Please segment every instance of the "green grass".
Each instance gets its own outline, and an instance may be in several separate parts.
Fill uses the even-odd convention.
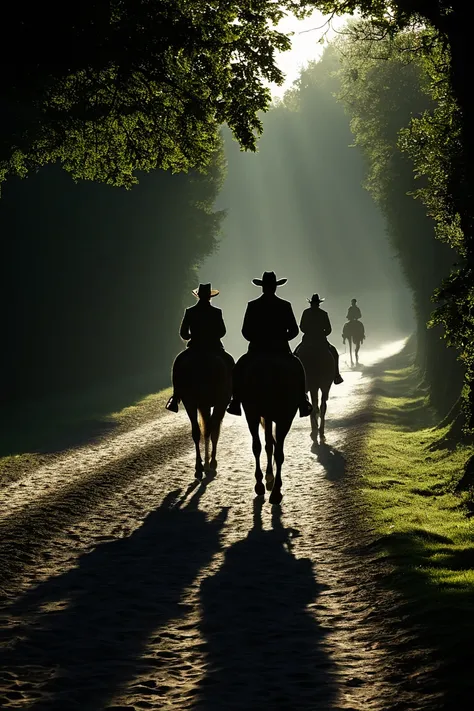
[[[389,559],[395,570],[388,583],[399,590],[406,601],[412,621],[425,631],[430,645],[436,649],[449,672],[449,679],[455,679],[458,690],[473,683],[463,663],[470,658],[474,631],[474,518],[470,518],[474,491],[456,493],[455,489],[463,474],[466,461],[473,454],[473,448],[462,444],[449,448],[441,445],[448,428],[436,428],[436,418],[428,406],[425,393],[417,387],[419,377],[415,368],[406,364],[406,354],[390,361],[390,369],[379,371],[379,376],[375,382],[373,408],[362,454],[361,479],[361,493],[376,530],[380,555]]]

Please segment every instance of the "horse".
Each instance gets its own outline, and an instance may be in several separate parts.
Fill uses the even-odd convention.
[[[269,501],[273,504],[279,504],[282,499],[281,489],[282,483],[281,473],[284,460],[284,443],[298,409],[298,392],[299,374],[289,356],[276,354],[262,354],[254,357],[248,364],[242,384],[242,403],[252,440],[252,447],[255,460],[255,493],[259,496],[264,495],[263,473],[260,464],[260,456],[262,448],[259,432],[260,424],[265,431],[265,447],[267,462],[265,478],[267,488],[271,493]],[[276,464],[276,475],[273,471],[273,456]]]
[[[196,451],[195,476],[197,480],[202,480],[204,472],[217,471],[216,452],[222,421],[231,398],[232,388],[232,370],[234,361],[230,354],[189,349],[178,355],[173,363],[173,380],[176,392],[183,403],[191,423],[192,433]],[[205,451],[204,465],[202,460],[200,448],[201,437],[204,437]],[[210,441],[213,445],[210,453]]]
[[[310,393],[313,410],[310,417],[311,425],[311,436],[313,440],[317,440],[317,433],[324,441],[325,433],[325,420],[330,389],[333,383],[336,371],[334,359],[325,340],[313,345],[301,344],[296,348],[295,353],[300,359],[303,364],[306,375],[306,390]],[[321,402],[319,406],[319,392],[321,392]],[[319,428],[318,425],[318,415],[319,417]]]
[[[358,356],[361,344],[365,339],[365,331],[363,323],[358,320],[351,320],[344,324],[342,335],[343,343],[348,339],[351,365],[352,367],[354,364],[352,354],[352,345],[354,342],[355,348],[355,354],[356,366],[359,362]]]

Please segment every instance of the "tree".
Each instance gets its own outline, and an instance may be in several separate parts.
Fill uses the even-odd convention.
[[[267,110],[271,98],[267,82],[281,83],[284,77],[275,64],[275,51],[289,49],[290,39],[273,28],[288,10],[304,16],[305,0],[226,0],[86,0],[75,10],[58,15],[57,4],[50,1],[38,4],[10,3],[3,13],[0,35],[0,54],[3,65],[0,136],[0,181],[10,174],[24,176],[32,168],[58,161],[74,176],[127,187],[137,181],[136,173],[158,167],[178,171],[207,167],[218,144],[218,128],[226,122],[244,149],[254,150],[262,125],[258,112]],[[21,60],[11,58],[12,37],[23,53]]]
[[[373,28],[363,22],[352,26],[338,46],[341,59],[341,96],[351,117],[351,126],[357,143],[367,156],[368,170],[366,185],[386,216],[389,238],[395,249],[412,292],[417,324],[418,346],[418,364],[430,388],[431,402],[444,414],[458,397],[461,387],[461,370],[439,337],[439,330],[427,331],[426,327],[433,309],[431,301],[433,292],[450,273],[452,263],[458,254],[450,249],[460,247],[454,240],[444,239],[449,248],[436,239],[439,224],[446,228],[451,225],[444,209],[445,201],[442,197],[442,164],[431,159],[421,190],[417,188],[417,175],[422,167],[415,161],[416,174],[411,154],[417,145],[426,145],[426,137],[415,140],[410,126],[431,124],[446,107],[432,91],[433,78],[424,56],[418,53],[419,46],[427,39],[425,32],[408,33],[377,40],[367,40]],[[436,143],[438,154],[450,156],[452,152],[446,141]],[[428,206],[428,212],[420,200],[413,200],[412,193],[418,194]],[[415,141],[407,143],[407,134]]]
[[[1,255],[5,268],[0,287],[0,314],[4,335],[0,363],[5,377],[0,393],[0,404],[7,404],[7,421],[15,408],[21,414],[29,400],[97,390],[112,385],[117,393],[127,391],[128,383],[138,381],[146,392],[168,385],[172,360],[183,345],[177,334],[184,307],[194,300],[191,290],[197,286],[197,267],[215,249],[224,213],[214,209],[215,198],[223,179],[223,150],[215,154],[208,173],[171,174],[160,170],[140,176],[140,183],[131,191],[84,181],[74,185],[69,176],[53,165],[24,180],[13,179],[7,182],[0,205]]]

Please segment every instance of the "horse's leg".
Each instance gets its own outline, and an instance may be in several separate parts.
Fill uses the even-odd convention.
[[[202,433],[204,437],[204,446],[205,450],[204,463],[204,470],[209,472],[210,466],[210,446],[211,424],[211,410],[210,406],[200,406],[200,411],[202,426]]]
[[[311,399],[313,406],[313,410],[310,415],[311,431],[311,437],[314,442],[317,436],[318,426],[319,404],[318,400],[319,394],[319,389],[316,388],[315,390],[311,390]]]
[[[192,435],[195,445],[196,453],[195,476],[198,479],[202,479],[203,473],[203,465],[200,450],[200,446],[201,430],[198,417],[198,410],[196,405],[183,401],[187,413],[191,423],[192,431]]]
[[[216,457],[217,445],[220,434],[221,425],[227,404],[223,407],[214,407],[214,409],[211,418],[211,437],[212,447],[210,463],[210,468],[213,472],[217,470],[217,462]]]
[[[273,468],[273,455],[274,445],[273,428],[273,424],[271,419],[265,419],[265,449],[267,457],[267,464],[265,478],[266,480],[267,490],[271,490],[273,483],[274,479]]]
[[[349,336],[348,341],[349,345],[349,349],[350,357],[351,367],[353,367],[354,363],[353,364],[352,347],[352,338],[353,337]]]
[[[325,388],[321,390],[321,400],[320,421],[319,432],[321,440],[324,440],[325,436],[325,419],[327,408],[327,402],[329,394],[329,388]]]
[[[284,421],[280,421],[276,423],[275,448],[274,453],[276,468],[275,480],[269,500],[271,504],[279,504],[282,499],[281,489],[282,485],[281,471],[284,460],[284,444],[286,436],[291,426],[292,418]]]
[[[260,418],[258,414],[252,414],[245,412],[248,425],[252,438],[252,449],[255,459],[255,480],[256,478],[255,492],[259,497],[265,494],[265,488],[263,484],[263,473],[260,466],[260,458],[262,447],[259,434]]]
[[[360,363],[359,362],[359,358],[358,358],[360,347],[360,342],[357,342],[355,345],[355,352],[356,364]]]

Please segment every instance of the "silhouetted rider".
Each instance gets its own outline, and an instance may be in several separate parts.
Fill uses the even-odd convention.
[[[290,302],[283,300],[276,295],[276,289],[287,282],[286,278],[277,280],[275,272],[264,272],[261,279],[256,278],[252,280],[253,285],[262,287],[262,295],[256,299],[248,302],[242,328],[242,334],[249,343],[248,352],[237,361],[233,373],[233,394],[232,399],[227,410],[230,414],[241,415],[241,392],[243,375],[250,358],[256,354],[278,354],[287,355],[294,367],[299,379],[299,410],[301,418],[311,414],[312,406],[306,397],[304,368],[298,358],[294,357],[289,346],[289,341],[296,337],[299,332],[298,326]]]
[[[220,339],[227,333],[221,310],[210,303],[211,299],[219,294],[218,290],[211,288],[211,283],[199,285],[198,289],[192,291],[193,295],[200,300],[195,305],[186,309],[180,328],[180,337],[187,342],[187,350],[179,354],[174,362],[173,375],[177,363],[182,364],[183,360],[189,357],[189,353],[196,350],[218,352],[233,369],[234,361],[231,355],[226,352]],[[175,383],[173,382],[173,394],[166,405],[167,409],[178,413],[180,398],[175,391]]]
[[[361,318],[361,313],[360,309],[357,305],[357,301],[355,298],[351,300],[351,305],[348,309],[347,315],[346,317],[349,321],[356,320]]]
[[[327,341],[327,337],[332,332],[332,328],[328,313],[320,308],[320,304],[325,300],[316,293],[308,301],[311,306],[303,311],[300,323],[300,328],[303,334],[302,345],[317,347],[323,342],[327,345],[334,359],[336,368],[334,383],[339,384],[344,382],[339,370],[339,355],[337,349]]]

